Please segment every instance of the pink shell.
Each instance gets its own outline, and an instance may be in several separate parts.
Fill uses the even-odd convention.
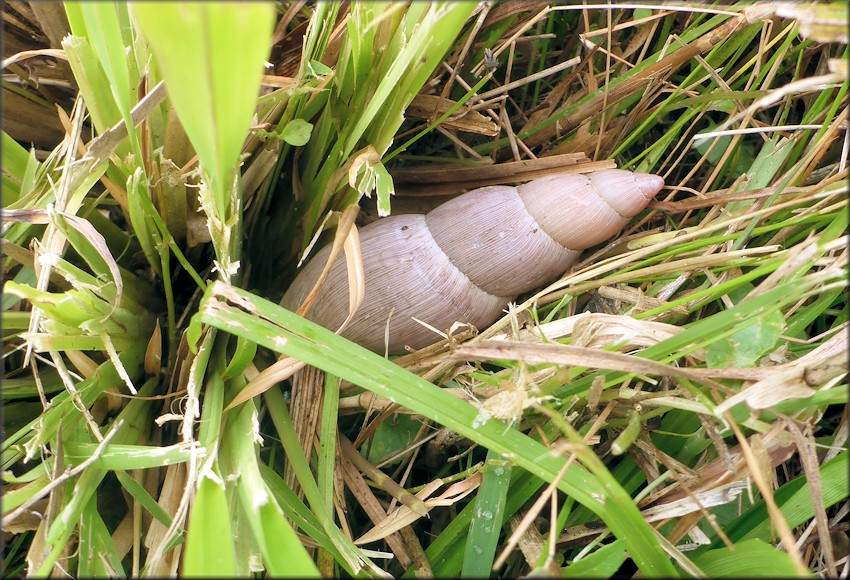
[[[549,235],[564,247],[576,250],[582,250],[603,242],[622,230],[631,218],[644,209],[653,196],[663,187],[663,179],[658,176],[613,169],[587,174],[567,174],[544,177],[517,187],[522,199],[530,212]]]
[[[514,297],[555,279],[576,260],[580,252],[617,234],[663,187],[662,177],[619,170],[606,170],[586,175],[566,174],[541,178],[517,187],[501,186],[478,188],[437,207],[426,215],[396,215],[370,224],[359,231],[366,287],[364,303],[342,335],[373,351],[384,352],[386,327],[389,323],[389,353],[403,352],[405,347],[420,348],[439,340],[438,335],[412,319],[416,318],[443,332],[457,321],[483,328],[492,323]],[[347,317],[349,305],[346,260],[337,259],[307,318],[335,331]],[[322,249],[302,270],[280,304],[294,311],[311,290],[329,255],[329,248]]]
[[[389,320],[390,352],[402,352],[405,345],[421,348],[439,340],[439,336],[415,321],[414,316],[443,331],[459,320],[480,324],[495,320],[510,298],[490,295],[471,283],[450,261],[435,242],[428,229],[423,215],[397,215],[380,220],[360,230],[360,238],[366,288],[364,303],[342,335],[370,350],[383,353],[386,327]],[[307,317],[331,330],[338,329],[348,315],[349,295],[345,260],[341,257],[333,264],[327,281]],[[330,250],[327,246],[309,262],[284,297],[282,306],[294,310],[308,294],[327,259]]]
[[[578,258],[579,252],[566,249],[545,232],[526,208],[515,187],[495,186],[472,190],[437,207],[425,216],[429,228],[437,243],[445,252],[451,262],[475,284],[490,293],[511,298],[532,289],[564,272]],[[509,264],[522,264],[520,272]]]

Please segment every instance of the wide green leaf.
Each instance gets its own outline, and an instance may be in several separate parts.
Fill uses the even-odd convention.
[[[752,539],[736,543],[734,551],[726,547],[709,551],[693,559],[694,563],[710,578],[768,578],[799,577],[797,570],[788,554],[759,539]]]
[[[268,56],[276,6],[270,2],[230,3],[138,2],[131,5],[132,14],[149,43],[163,75],[170,99],[203,166],[213,180],[224,179],[236,165],[254,113],[265,60]],[[224,199],[219,199],[219,210],[224,206]]]
[[[235,577],[236,567],[230,521],[230,512],[222,483],[206,476],[201,479],[194,501],[187,530],[186,549],[182,570],[182,574],[188,577]]]

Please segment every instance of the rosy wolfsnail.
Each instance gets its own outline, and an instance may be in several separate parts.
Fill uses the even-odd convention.
[[[517,296],[555,279],[575,261],[581,251],[616,235],[663,187],[662,177],[613,169],[586,174],[563,174],[539,178],[518,187],[492,186],[472,190],[443,204],[424,215],[396,215],[375,222],[359,230],[365,281],[365,299],[342,335],[375,352],[402,353],[406,346],[417,349],[437,341],[439,336],[413,318],[444,332],[457,321],[483,328],[495,321],[507,304]],[[345,259],[338,258],[306,318],[335,331],[348,316],[349,289]],[[325,247],[301,270],[280,304],[294,311],[311,291],[328,257],[331,248]],[[385,336],[389,319],[388,344]]]

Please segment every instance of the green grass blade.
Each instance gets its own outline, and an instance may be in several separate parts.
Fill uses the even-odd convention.
[[[733,551],[726,547],[712,550],[694,558],[694,563],[710,578],[772,578],[795,577],[800,576],[789,555],[762,540],[752,539],[738,542]]]
[[[480,414],[479,410],[386,360],[276,305],[245,291],[218,283],[209,286],[194,324],[204,323],[228,332],[257,340],[259,344],[282,354],[292,356],[361,386],[423,415],[488,448],[500,452],[520,466],[547,481],[554,481],[565,460],[554,455],[540,443]],[[559,482],[559,488],[599,515],[618,537],[622,537],[628,542],[631,555],[646,575],[673,575],[674,569],[631,499],[618,486],[604,485],[580,466],[573,465]],[[238,306],[225,304],[219,298],[232,299]]]
[[[131,96],[131,84],[136,85],[139,79],[131,79],[128,64],[128,56],[126,52],[121,32],[121,28],[129,28],[129,21],[119,22],[118,6],[110,2],[82,2],[79,6],[82,18],[86,21],[86,26],[89,33],[88,37],[98,57],[109,82],[113,97],[125,121],[129,121],[130,108],[136,100]],[[128,123],[128,129],[132,129],[132,123]]]
[[[45,461],[38,465],[43,466],[42,470],[45,474],[23,486],[4,492],[3,506],[3,513],[6,514],[10,512],[39,493],[44,486],[48,483],[46,471],[47,466]],[[9,483],[8,479],[4,477],[4,482]]]
[[[41,446],[52,439],[61,425],[65,428],[71,428],[75,421],[79,421],[81,417],[67,391],[55,396],[49,409],[39,417],[35,430],[35,421],[4,441],[4,451],[8,450],[10,445],[22,445],[31,456],[36,454]],[[98,367],[97,373],[93,377],[81,381],[76,387],[85,406],[90,407],[103,391],[123,382],[111,360]],[[121,361],[131,378],[136,379],[141,373],[145,345],[137,343],[121,353]]]
[[[213,180],[226,179],[236,164],[253,115],[264,63],[269,51],[275,6],[270,3],[229,4],[160,2],[156,3],[138,3],[131,5],[132,14],[150,44],[167,86],[170,99],[202,164]],[[223,218],[226,202],[224,197],[217,199],[218,216]]]
[[[202,475],[195,498],[187,527],[186,546],[182,570],[182,574],[188,577],[235,577],[237,571],[230,522],[230,511],[222,482]]]
[[[348,566],[347,560],[337,548],[334,542],[325,531],[313,512],[312,513],[287,485],[275,470],[261,463],[259,467],[264,479],[270,490],[274,495],[285,514],[305,533],[334,555],[335,560],[343,566],[349,574],[355,575],[354,568]]]
[[[95,493],[106,474],[106,470],[91,467],[84,470],[71,489],[69,498],[48,530],[45,539],[45,559],[34,572],[38,576],[46,576],[52,569],[74,530],[83,510]],[[138,440],[139,436],[149,428],[151,403],[143,398],[152,394],[156,385],[155,381],[149,381],[139,392],[139,397],[133,399],[119,414],[115,421],[123,421],[123,425],[112,439],[116,444],[120,444]]]
[[[238,500],[247,518],[249,526],[262,553],[265,565],[270,575],[279,576],[315,577],[319,575],[315,565],[263,480],[258,464],[256,444],[259,436],[256,410],[251,402],[236,408],[228,414],[222,442],[222,466],[225,476],[235,475]]]
[[[340,379],[331,375],[326,375],[320,422],[319,440],[320,444],[317,473],[317,483],[324,505],[333,506],[334,475],[336,466],[336,450],[338,422],[338,414]]]
[[[263,397],[272,420],[277,430],[289,463],[290,463],[313,513],[325,532],[345,559],[343,565],[358,572],[364,567],[376,568],[363,554],[342,532],[334,522],[330,506],[324,503],[322,494],[305,457],[293,425],[286,402],[278,389],[270,389],[264,393]]]
[[[625,543],[621,538],[611,543],[604,545],[589,555],[568,565],[563,571],[565,578],[598,578],[602,579],[615,577],[616,573],[626,558]]]
[[[185,3],[163,2],[154,4],[140,3],[132,4],[133,14],[149,43],[163,75],[171,102],[198,156],[204,174],[199,199],[208,219],[208,226],[217,257],[216,269],[225,280],[240,276],[243,204],[239,183],[239,156],[253,117],[265,60],[269,52],[271,35],[274,24],[275,6],[270,3]]]
[[[803,474],[793,480],[782,485],[774,494],[775,499],[788,523],[792,528],[803,524],[814,517],[811,490]],[[820,467],[821,487],[821,500],[825,507],[830,507],[850,496],[850,483],[847,478],[848,468],[848,452],[844,451]],[[727,534],[733,542],[756,538],[766,540],[771,539],[772,527],[764,501],[760,500],[727,526]],[[718,538],[713,545],[718,548],[721,544]]]
[[[121,119],[121,114],[117,106],[108,80],[87,38],[76,36],[67,36],[62,42],[62,46],[68,56],[68,60],[77,82],[84,97],[96,131],[101,135]],[[125,143],[118,146],[116,153],[120,155],[126,154],[129,150],[129,146]]]
[[[484,469],[481,485],[474,501],[475,506],[468,534],[461,577],[465,578],[486,577],[490,575],[504,518],[505,505],[511,478],[511,465],[499,454],[489,449]]]
[[[99,512],[96,497],[92,496],[82,513],[79,528],[79,536],[77,577],[127,577],[124,568],[109,531]]]
[[[123,470],[142,469],[169,465],[188,461],[192,455],[192,451],[181,444],[177,444],[165,447],[153,446],[111,444],[106,446],[92,465],[99,468],[109,470]],[[68,441],[63,445],[66,461],[76,464],[92,455],[97,446],[93,443],[77,441]]]
[[[116,471],[115,474],[118,480],[127,492],[144,508],[157,520],[168,528],[172,523],[172,519],[169,515],[156,501],[147,491],[143,486],[124,471]]]
[[[0,192],[0,199],[4,207],[8,207],[22,197],[26,197],[31,193],[35,183],[35,176],[41,165],[35,157],[35,149],[28,151],[4,131],[2,131],[2,179],[2,192]]]

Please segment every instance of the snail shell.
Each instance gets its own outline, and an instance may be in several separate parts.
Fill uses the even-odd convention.
[[[437,336],[412,318],[418,319],[441,331],[460,321],[482,328],[494,322],[511,299],[557,278],[577,259],[581,251],[616,235],[664,186],[662,177],[613,169],[587,174],[563,174],[540,178],[517,187],[493,186],[472,190],[441,205],[425,215],[396,215],[375,222],[359,230],[365,281],[365,300],[342,335],[372,351],[384,352],[386,326],[389,319],[389,353],[403,352],[406,346],[418,349],[437,341]],[[344,259],[337,259],[307,318],[335,331],[347,317],[349,304],[347,270]],[[325,247],[302,269],[280,304],[294,311],[311,291],[327,259],[331,248]]]

